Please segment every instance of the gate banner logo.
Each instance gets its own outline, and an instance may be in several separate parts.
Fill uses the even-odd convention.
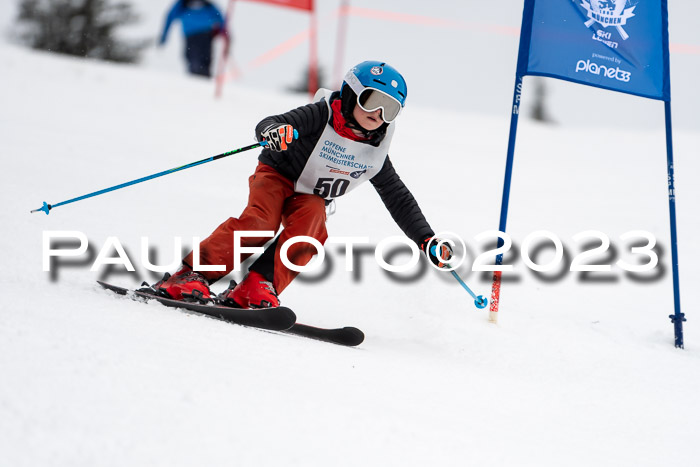
[[[590,28],[594,23],[598,23],[603,27],[614,26],[624,41],[629,37],[623,27],[629,18],[635,15],[633,12],[636,5],[626,9],[629,0],[590,0],[590,2],[586,0],[582,0],[581,6],[587,10],[589,20],[584,24]]]

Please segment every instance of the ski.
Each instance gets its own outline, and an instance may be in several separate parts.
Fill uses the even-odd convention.
[[[101,281],[97,281],[100,286],[121,295],[128,296],[137,300],[155,300],[166,306],[183,309],[204,314],[231,323],[284,333],[345,346],[352,347],[359,345],[364,341],[364,332],[354,327],[346,327],[333,329],[316,327],[295,322],[297,318],[291,309],[284,307],[257,309],[241,309],[212,304],[203,304],[170,299],[151,293],[126,288],[114,285]]]
[[[296,316],[291,309],[284,307],[257,309],[243,309],[221,306],[213,304],[203,304],[170,299],[151,293],[128,289],[103,282],[97,281],[102,287],[122,295],[132,294],[134,299],[155,300],[166,306],[184,309],[204,314],[225,321],[236,324],[270,330],[281,331],[291,328],[296,320]]]

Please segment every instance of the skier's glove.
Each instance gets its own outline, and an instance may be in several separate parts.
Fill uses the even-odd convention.
[[[277,124],[273,124],[261,132],[262,139],[267,142],[267,146],[271,151],[279,152],[287,150],[289,145],[294,141],[294,129],[292,125],[279,123]]]
[[[453,257],[453,251],[451,245],[446,241],[433,237],[432,237],[425,240],[421,245],[421,250],[423,251],[433,264],[440,268],[444,268],[448,266],[447,262]]]

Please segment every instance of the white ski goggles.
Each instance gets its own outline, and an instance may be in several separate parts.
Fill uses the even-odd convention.
[[[358,95],[357,102],[361,109],[367,112],[375,112],[378,108],[382,110],[381,115],[383,120],[387,123],[393,122],[400,113],[402,108],[400,102],[393,97],[379,90],[371,88],[366,88]]]
[[[372,88],[365,88],[351,69],[345,76],[344,80],[357,95],[357,103],[361,109],[367,112],[372,112],[378,109],[382,109],[382,119],[387,123],[393,122],[400,112],[402,108],[401,103],[394,97],[382,91]]]

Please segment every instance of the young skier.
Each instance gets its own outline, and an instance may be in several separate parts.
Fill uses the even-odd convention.
[[[193,252],[186,256],[180,269],[172,276],[168,274],[153,287],[159,294],[176,299],[207,301],[211,299],[210,285],[233,270],[234,232],[251,231],[277,231],[281,225],[284,229],[250,267],[248,273],[240,284],[233,282],[218,298],[223,304],[245,308],[279,307],[278,296],[298,274],[283,265],[279,251],[286,241],[297,236],[311,236],[322,244],[326,241],[326,207],[333,199],[344,195],[367,180],[375,187],[383,202],[402,231],[424,251],[433,263],[441,267],[453,255],[449,245],[443,243],[438,250],[426,251],[428,242],[435,235],[411,193],[399,177],[388,156],[396,119],[405,104],[407,89],[404,79],[397,70],[383,62],[366,61],[354,67],[347,73],[339,91],[318,90],[316,101],[283,114],[265,118],[255,127],[258,141],[267,141],[254,174],[249,179],[249,202],[239,217],[226,220],[207,238],[200,243],[200,265],[225,265],[224,271],[193,271]],[[315,254],[315,247],[300,241],[288,249],[287,256],[293,264],[305,266]],[[240,247],[262,247],[270,237],[246,237],[241,238]],[[298,133],[298,140],[293,135],[295,129]]]

